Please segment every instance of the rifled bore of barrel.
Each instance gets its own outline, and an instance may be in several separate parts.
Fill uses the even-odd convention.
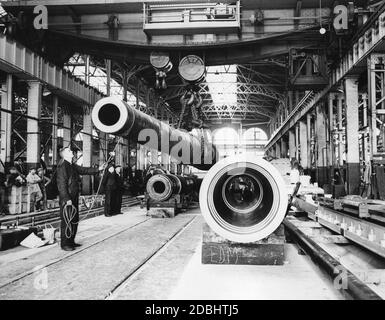
[[[275,231],[282,222],[285,216],[288,204],[287,187],[281,174],[272,164],[254,155],[242,155],[229,157],[218,162],[210,169],[204,178],[200,190],[200,205],[202,214],[209,225],[216,233],[229,240],[244,243],[257,241],[266,238]]]

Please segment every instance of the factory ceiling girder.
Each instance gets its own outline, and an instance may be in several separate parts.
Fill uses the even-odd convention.
[[[136,45],[126,44],[118,41],[104,40],[78,35],[62,33],[50,33],[48,32],[44,41],[52,46],[62,46],[64,41],[71,44],[72,52],[83,52],[98,57],[121,61],[128,61],[132,64],[148,64],[150,57],[151,51],[164,51],[169,52],[172,61],[177,61],[182,57],[189,54],[196,54],[203,57],[206,65],[210,66],[236,64],[244,64],[248,65],[263,59],[273,58],[288,54],[290,48],[313,48],[326,47],[326,42],[321,39],[309,39],[303,37],[303,33],[293,33],[291,37],[287,35],[277,36],[270,39],[264,39],[252,41],[236,42],[232,44],[228,43],[209,47],[196,45],[192,45],[184,48],[178,45],[174,47],[170,44],[164,46],[160,45],[155,46],[147,45]],[[318,30],[312,29],[310,33],[317,36]]]
[[[268,74],[256,71],[256,70],[252,68],[259,65],[258,64],[254,65],[238,65],[238,70],[243,76],[245,73],[249,73],[248,78],[253,78],[257,81],[260,86],[264,85],[273,86],[282,85],[282,80],[280,80],[277,73],[273,76],[272,77],[271,73]],[[280,62],[272,60],[266,60],[266,62],[262,61],[261,60],[260,64],[273,64],[282,68],[286,71],[287,64],[285,60]],[[278,74],[282,77],[282,73]]]
[[[247,103],[256,105],[261,106],[268,109],[274,109],[274,111],[277,107],[277,103],[272,103],[270,99],[270,101],[261,99],[255,99],[251,98],[247,99],[247,97],[241,96],[243,97],[238,96],[237,101],[238,103],[242,103],[246,104]],[[203,98],[203,103],[206,104],[212,103],[212,99],[210,98],[205,98],[204,100]]]
[[[144,82],[139,75],[143,71],[151,67],[148,65],[128,65],[125,63],[113,62],[112,64],[111,77],[116,81],[123,87],[125,81],[126,81],[127,89],[132,93],[130,94],[136,95],[136,87],[139,83],[139,100],[145,103],[147,101],[148,95],[150,92],[154,95],[152,97],[154,101],[153,102],[154,107],[159,109],[159,116],[161,113],[161,108],[164,108],[165,116],[169,119],[173,119],[177,117],[175,113],[172,111],[163,97],[160,97],[148,84]],[[106,66],[104,62],[97,59],[92,59],[95,66],[106,72]],[[142,109],[141,111],[147,111]]]
[[[106,12],[134,12],[141,13],[143,8],[143,3],[149,1],[139,0],[82,0],[81,2],[77,0],[20,0],[15,3],[11,3],[6,6],[12,7],[17,6],[26,9],[29,7],[39,5],[45,5],[50,7],[55,14],[65,13],[66,9],[65,6],[72,6],[79,15],[84,14],[94,14]],[[252,9],[296,9],[299,3],[301,4],[301,8],[316,8],[319,4],[319,0],[283,0],[279,1],[257,0],[242,0],[242,7],[249,10]],[[333,0],[322,0],[322,5],[325,7],[331,7],[335,1]],[[162,3],[186,3],[186,0],[163,0]],[[361,6],[368,2],[365,0],[355,0],[356,4]],[[188,0],[188,3],[202,3],[202,0]],[[235,0],[222,0],[221,3],[233,3]]]
[[[8,1],[4,2],[5,9],[16,16],[21,10],[25,14],[32,14],[32,9],[39,4],[47,6],[49,13],[49,29],[58,34],[61,32],[96,40],[107,41],[111,36],[111,28],[116,28],[117,38],[120,42],[126,45],[140,45],[144,47],[152,45],[152,50],[161,46],[179,48],[183,47],[189,50],[191,46],[203,48],[208,47],[221,46],[235,45],[266,38],[274,37],[298,29],[308,28],[309,24],[313,26],[318,23],[318,18],[314,17],[309,20],[309,16],[315,15],[319,7],[318,1],[314,0],[303,1],[303,20],[300,25],[292,20],[287,24],[283,21],[279,21],[280,28],[277,29],[272,21],[264,22],[262,26],[255,25],[249,20],[256,10],[266,10],[266,16],[285,20],[289,17],[296,17],[294,12],[298,1],[271,1],[267,3],[263,1],[252,1],[242,0],[242,27],[239,32],[221,37],[216,40],[208,39],[201,43],[203,39],[196,41],[192,39],[190,44],[182,34],[171,40],[169,35],[153,40],[143,32],[143,1],[103,1],[103,6],[97,1],[80,2],[76,1],[41,1]],[[332,0],[323,0],[323,15],[329,16],[331,12]],[[114,27],[107,23],[112,15],[116,15],[119,21],[119,25]],[[189,6],[192,1],[176,1]],[[199,34],[200,29],[194,33]],[[223,1],[230,3],[235,1]],[[277,2],[282,4],[277,6]],[[287,2],[287,5],[281,3]]]
[[[260,118],[265,118],[265,120],[269,120],[273,115],[273,113],[269,112],[258,106],[254,106],[249,104],[241,104],[240,103],[233,105],[221,105],[207,104],[202,106],[202,111],[206,119],[210,119],[218,117],[220,119],[226,118],[229,119],[239,118],[244,119],[247,115],[247,117]]]
[[[286,89],[286,60],[271,61],[271,59],[285,57],[288,53],[290,48],[313,48],[326,47],[327,43],[324,37],[321,37],[316,27],[311,27],[258,38],[211,44],[205,43],[167,44],[139,43],[109,40],[105,38],[87,36],[79,33],[53,32],[49,30],[41,35],[42,43],[54,47],[60,48],[64,46],[73,51],[91,55],[93,60],[100,68],[105,70],[104,59],[112,59],[112,77],[121,85],[126,79],[128,91],[135,94],[137,89],[135,84],[140,83],[139,90],[141,101],[146,102],[147,95],[154,82],[154,72],[149,65],[149,55],[154,50],[165,50],[169,52],[175,68],[182,57],[188,54],[197,54],[204,58],[207,66],[237,64],[238,81],[237,86],[237,109],[244,107],[247,114],[258,113],[261,108],[273,110],[283,101],[283,94],[279,94]],[[156,100],[162,97],[166,111],[174,116],[179,113],[180,107],[179,99],[183,91],[183,84],[175,71],[167,77],[167,83],[169,87],[165,90],[156,92]],[[71,18],[77,20],[83,13],[77,1],[63,1],[59,5],[71,5]],[[210,91],[207,83],[202,83],[200,92],[206,104],[212,102]],[[247,2],[249,6],[255,6],[257,2],[267,8],[276,6],[270,0],[268,4],[263,1],[243,1],[242,6]],[[284,4],[279,0],[281,8],[297,9],[297,1],[288,1]],[[303,7],[312,7],[317,8],[319,4],[318,0],[313,2],[301,1]],[[52,5],[53,1],[30,1],[26,2],[18,2],[19,5],[25,4],[29,6],[41,2]],[[257,71],[261,64],[266,65],[266,63],[274,64],[276,68],[262,68],[263,72]],[[87,8],[95,8],[98,0],[89,2]],[[133,3],[142,1],[111,1],[115,3],[129,2]],[[332,6],[332,0],[327,5],[324,0],[323,6]],[[111,2],[105,5],[106,11]],[[282,72],[277,72],[277,68],[281,68]],[[271,113],[267,116],[271,118]]]
[[[175,123],[179,109],[180,98],[184,91],[185,84],[182,81],[179,76],[171,76],[168,80],[172,79],[172,83],[167,89],[162,92],[155,92],[148,83],[154,80],[152,78],[148,78],[148,74],[154,75],[153,69],[148,65],[129,65],[123,62],[113,62],[111,70],[112,74],[112,78],[122,85],[125,78],[127,82],[127,87],[130,92],[135,95],[136,91],[136,86],[139,82],[139,88],[140,100],[145,103],[148,101],[148,91],[152,91],[155,103],[150,103],[149,109],[141,104],[137,107],[142,111],[154,116],[156,112],[154,107],[158,108],[158,117],[161,112],[159,109],[163,107],[166,112],[166,117]],[[232,113],[227,116],[222,112],[221,118],[240,118],[244,119],[246,115],[257,117],[263,116],[271,118],[275,115],[272,111],[283,98],[281,94],[277,93],[274,86],[284,86],[283,82],[279,85],[277,84],[283,79],[274,78],[273,84],[269,84],[270,79],[254,69],[257,66],[249,66],[244,68],[249,73],[238,76],[238,81],[243,80],[249,83],[237,83],[237,96],[238,104],[237,108],[231,107]],[[204,105],[202,109],[203,114],[207,115],[212,109],[206,107],[205,105],[213,103],[209,86],[207,82],[204,82],[199,85]],[[92,58],[92,65],[106,72],[106,66],[105,61],[97,58]],[[76,57],[69,64],[73,63],[76,66],[83,66]],[[253,80],[254,75],[264,83],[262,84],[258,83]],[[270,64],[272,62],[264,62],[263,66]],[[246,110],[240,114],[242,108]],[[243,66],[238,66],[238,69],[243,68]],[[206,115],[205,119],[210,119]]]
[[[229,83],[229,85],[232,84],[230,85],[236,84],[236,86],[235,91],[227,91],[222,93],[225,94],[238,94],[263,96],[274,100],[278,100],[279,101],[283,99],[282,95],[268,88],[264,87],[261,86],[257,84],[252,84],[242,83],[236,82],[238,83]],[[207,89],[206,85],[202,85],[201,88],[200,93],[204,95],[214,93],[209,89]]]
[[[345,77],[360,75],[367,67],[367,60],[371,54],[379,52],[384,52],[385,48],[384,42],[385,28],[383,21],[385,21],[385,4],[383,1],[377,11],[369,18],[367,22],[354,36],[351,42],[349,49],[330,71],[329,84],[321,91],[313,95],[309,101],[305,105],[300,108],[295,108],[289,115],[272,134],[269,141],[266,146],[267,151],[273,146],[305,115],[313,110],[318,105],[326,100],[327,94],[336,90]]]

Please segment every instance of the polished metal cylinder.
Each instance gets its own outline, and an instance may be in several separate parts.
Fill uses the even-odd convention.
[[[184,131],[175,129],[161,121],[150,116],[132,107],[117,97],[107,97],[98,101],[92,110],[92,119],[95,127],[104,133],[127,137],[128,136],[139,143],[144,144],[148,143],[146,137],[151,139],[151,132],[155,133],[156,135],[153,147],[158,150],[172,155],[173,148],[181,146],[183,150],[175,155],[184,160],[181,163],[193,166],[201,170],[208,170],[217,161],[217,152],[215,147],[202,136],[195,136]]]
[[[282,176],[274,166],[265,160],[254,155],[240,155],[226,158],[215,164],[208,172],[203,180],[200,190],[200,205],[202,213],[206,221],[213,231],[225,238],[232,241],[245,243],[257,241],[267,237],[276,230],[283,220],[286,213],[288,202],[287,188]]]
[[[148,181],[146,186],[146,190],[149,197],[154,200],[160,202],[169,200],[173,195],[182,194],[187,194],[192,192],[196,188],[198,184],[196,179],[192,177],[185,177],[169,174],[158,174],[151,177]]]

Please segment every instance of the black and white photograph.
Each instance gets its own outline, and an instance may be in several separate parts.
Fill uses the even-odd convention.
[[[0,0],[0,309],[12,301],[114,301],[130,312],[138,312],[138,319],[249,319],[247,312],[259,312],[257,301],[302,301],[383,300],[385,296],[385,0]],[[36,304],[34,310],[49,312]]]

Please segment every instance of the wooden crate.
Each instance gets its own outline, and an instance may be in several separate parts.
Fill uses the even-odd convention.
[[[25,186],[19,187],[13,186],[10,191],[9,189],[8,200],[8,210],[9,214],[13,214],[28,213],[34,210],[31,201],[31,189],[29,186]]]
[[[56,199],[54,200],[47,200],[47,209],[55,209],[60,207],[59,202],[60,201]]]
[[[22,213],[22,208],[20,203],[15,203],[17,204],[9,204],[8,207],[8,213],[12,215],[18,214]]]

